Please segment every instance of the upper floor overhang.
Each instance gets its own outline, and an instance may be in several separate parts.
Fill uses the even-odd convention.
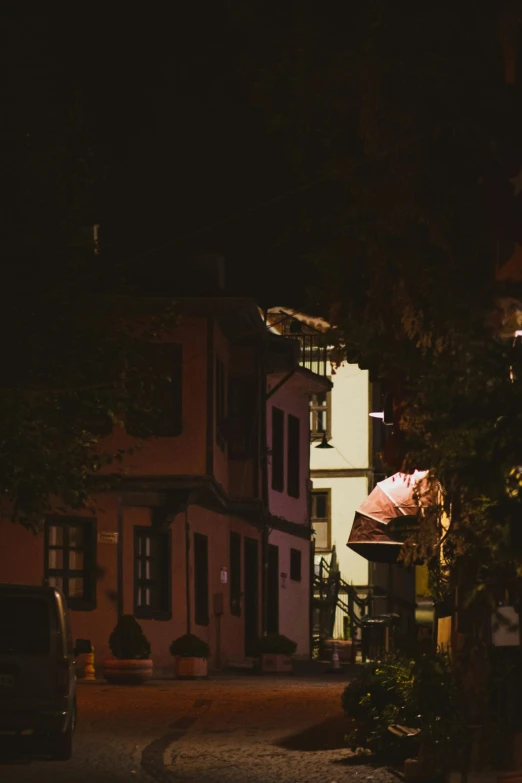
[[[332,381],[324,376],[320,376],[301,366],[297,365],[286,373],[280,372],[273,373],[269,375],[269,387],[267,393],[267,399],[273,396],[284,386],[291,388],[293,392],[307,396],[324,392],[330,391],[333,386]]]

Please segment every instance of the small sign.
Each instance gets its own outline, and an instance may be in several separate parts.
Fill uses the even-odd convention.
[[[497,608],[496,613],[492,615],[492,644],[499,647],[516,646],[520,646],[520,620],[519,615],[515,608],[511,606],[503,606]]]
[[[220,580],[222,584],[227,584],[228,580],[228,569],[226,566],[222,566],[224,567],[221,567],[220,576]]]
[[[118,532],[114,531],[99,531],[97,537],[98,544],[99,543],[118,544]]]

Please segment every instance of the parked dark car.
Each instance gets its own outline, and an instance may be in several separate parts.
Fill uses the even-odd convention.
[[[76,720],[76,689],[75,656],[92,651],[89,640],[79,640],[73,645],[70,622],[65,598],[58,589],[51,587],[0,584],[0,736],[19,737],[44,749],[45,753],[58,760],[70,760]]]

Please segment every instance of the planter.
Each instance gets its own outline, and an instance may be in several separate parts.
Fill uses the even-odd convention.
[[[293,672],[293,663],[292,658],[287,655],[280,653],[262,653],[260,656],[260,668],[262,672],[289,673]]]
[[[175,657],[174,664],[175,678],[190,678],[190,679],[206,677],[208,672],[208,664],[206,658],[196,657]]]
[[[153,671],[153,663],[151,659],[122,659],[110,658],[103,661],[103,677],[111,684],[123,684],[128,685],[141,684],[151,679]]]

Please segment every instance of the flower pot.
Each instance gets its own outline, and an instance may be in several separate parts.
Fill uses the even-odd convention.
[[[206,677],[208,672],[207,658],[191,657],[175,657],[174,662],[174,670],[176,678],[199,678]]]
[[[110,658],[103,661],[103,677],[111,684],[123,684],[128,685],[141,684],[151,679],[153,671],[153,663],[151,659],[120,659]]]
[[[260,656],[260,667],[262,672],[288,673],[293,671],[293,663],[292,658],[287,655],[280,653],[262,653]]]

